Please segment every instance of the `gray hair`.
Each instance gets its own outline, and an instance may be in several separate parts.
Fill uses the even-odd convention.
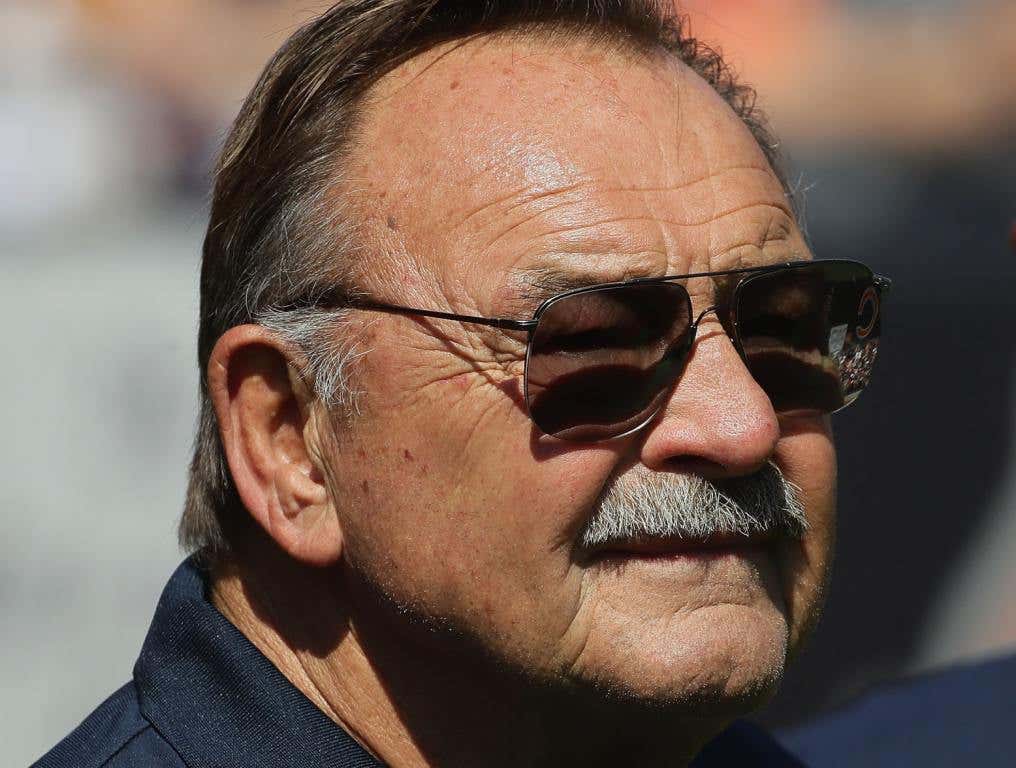
[[[313,384],[315,395],[331,408],[350,407],[355,401],[348,370],[359,352],[340,334],[343,312],[314,309],[316,297],[335,290],[357,293],[356,275],[370,274],[372,254],[363,253],[354,216],[347,211],[340,193],[343,165],[366,93],[383,75],[411,57],[442,42],[488,33],[535,30],[559,32],[642,51],[664,51],[679,58],[716,90],[752,132],[778,175],[778,146],[756,104],[754,90],[739,84],[720,56],[691,37],[667,0],[342,0],[293,35],[271,59],[243,105],[226,140],[216,169],[209,224],[203,247],[198,355],[201,374],[200,412],[185,506],[179,530],[182,546],[214,557],[228,551],[233,532],[249,522],[229,472],[205,378],[211,351],[221,335],[236,325],[255,322],[273,331],[307,362],[304,373]]]
[[[644,538],[665,538],[674,537],[700,539],[723,534],[772,534],[800,538],[808,527],[800,497],[800,489],[785,478],[777,466],[770,462],[752,475],[714,482],[698,476],[679,475],[666,472],[626,473],[609,484],[580,535],[580,546],[587,551],[613,543]]]
[[[289,310],[269,307],[255,315],[255,322],[270,330],[304,358],[304,374],[309,375],[315,397],[329,410],[358,413],[358,392],[352,385],[350,370],[354,361],[365,354],[348,335],[337,333],[337,326],[343,322],[346,313],[341,310],[336,312],[312,307]]]

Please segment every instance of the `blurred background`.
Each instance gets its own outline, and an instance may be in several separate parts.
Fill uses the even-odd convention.
[[[0,445],[0,548],[0,735],[6,765],[28,765],[77,724],[95,705],[128,679],[161,588],[179,559],[175,538],[196,411],[195,346],[199,258],[211,164],[224,131],[267,57],[298,25],[329,4],[310,0],[0,0],[0,355],[0,395],[8,439]],[[783,142],[818,257],[861,259],[895,279],[882,358],[873,387],[836,425],[841,447],[841,531],[832,589],[822,626],[763,719],[774,726],[798,723],[887,680],[1016,648],[1016,459],[1012,448],[1016,426],[1016,259],[1007,246],[1016,216],[1016,2],[989,0],[686,0],[697,36],[722,48],[747,81],[756,84]]]

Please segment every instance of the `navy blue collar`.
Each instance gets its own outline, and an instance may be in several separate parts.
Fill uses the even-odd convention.
[[[215,608],[207,596],[207,575],[191,557],[178,568],[164,590],[134,673],[142,713],[190,766],[213,766],[223,768],[304,768],[311,766],[377,768],[382,766],[295,687],[254,645]]]
[[[189,767],[227,768],[384,768],[377,761],[288,681],[276,667],[212,605],[207,595],[208,575],[192,557],[177,569],[163,592],[133,675],[142,713]],[[800,763],[779,746],[768,734],[749,724],[739,721],[713,741],[693,763],[696,768],[735,765],[800,767]]]

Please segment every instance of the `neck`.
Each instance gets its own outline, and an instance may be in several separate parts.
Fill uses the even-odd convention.
[[[212,598],[215,605],[310,700],[384,763],[399,768],[423,766],[580,765],[685,765],[724,724],[679,718],[663,710],[649,710],[621,702],[609,704],[601,696],[564,690],[550,690],[497,669],[495,665],[457,646],[454,651],[427,629],[416,635],[395,612],[377,611],[377,599],[352,585],[342,569],[305,569],[270,547],[258,554],[256,572],[233,561],[217,567],[213,575]]]

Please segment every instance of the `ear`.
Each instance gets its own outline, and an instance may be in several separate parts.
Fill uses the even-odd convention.
[[[235,486],[246,509],[274,541],[293,558],[308,565],[322,566],[337,562],[342,550],[342,538],[337,516],[326,487],[319,446],[310,443],[319,439],[315,426],[314,403],[310,389],[302,384],[287,349],[273,333],[257,325],[243,325],[230,329],[216,342],[207,369],[208,390],[217,416],[222,443]]]

